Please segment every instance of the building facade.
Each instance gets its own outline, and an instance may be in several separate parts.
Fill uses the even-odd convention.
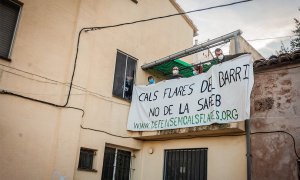
[[[132,84],[146,84],[148,75],[139,66],[191,46],[193,37],[197,29],[186,16],[178,16],[122,26],[110,26],[117,24],[177,13],[181,11],[175,1],[157,1],[146,0],[142,1],[76,0],[50,1],[24,0],[22,1],[0,1],[1,27],[10,26],[0,30],[7,42],[1,45],[0,74],[1,101],[0,140],[1,151],[0,155],[1,165],[0,176],[4,179],[98,179],[125,179],[140,180],[173,179],[169,172],[175,171],[179,177],[189,179],[223,179],[240,180],[246,178],[246,148],[244,136],[233,136],[244,132],[244,123],[236,123],[150,132],[131,132],[126,130],[128,112],[130,105],[130,89]]]
[[[300,85],[299,76],[300,70],[299,66],[300,60],[300,52],[299,50],[292,53],[281,55],[278,57],[274,56],[268,60],[255,63],[255,84],[253,88],[251,102],[252,107],[251,128],[252,133],[251,138],[252,162],[253,162],[252,169],[253,179],[262,180],[272,179],[277,180],[285,179],[288,180],[294,180],[298,179],[300,175],[299,173],[300,163],[299,165],[300,137],[299,131],[300,123],[299,119],[300,97],[299,89]]]

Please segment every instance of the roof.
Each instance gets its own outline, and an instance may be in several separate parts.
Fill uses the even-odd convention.
[[[254,61],[254,65],[253,63],[254,69],[255,71],[259,71],[271,68],[274,68],[289,64],[300,63],[300,50],[295,50],[294,52],[281,54],[277,56],[275,55],[270,56],[268,59],[262,59]]]
[[[193,30],[194,34],[195,37],[198,31],[198,29],[193,22],[186,14],[183,14],[181,15],[188,24]],[[169,0],[171,3],[179,13],[183,13],[185,12],[176,1],[177,0]]]
[[[189,77],[193,75],[193,66],[190,64],[186,62],[179,59],[175,59],[177,60],[167,62],[165,63],[153,66],[151,69],[147,69],[146,71],[158,77],[169,76],[171,76],[173,67],[177,66],[181,72],[178,73],[185,77]]]
[[[269,59],[262,59],[254,61],[253,67],[255,72],[261,71],[267,69],[279,67],[286,65],[300,63],[300,50],[293,51],[295,52],[281,54],[277,56],[276,55],[272,55]],[[147,72],[152,74],[158,77],[162,77],[169,76],[172,74],[172,68],[175,66],[179,67],[180,71],[180,74],[184,76],[184,77],[188,77],[193,76],[193,65],[183,61],[179,59],[177,59],[173,61],[169,61],[161,64],[154,65],[154,66],[146,70]]]

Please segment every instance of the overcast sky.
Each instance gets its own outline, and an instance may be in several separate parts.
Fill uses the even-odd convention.
[[[292,30],[295,30],[295,24],[293,18],[300,19],[300,0],[256,0],[248,2],[221,8],[188,14],[198,28],[199,30],[197,40],[202,43],[208,39],[212,39],[239,29],[243,31],[242,36],[247,40],[286,36],[293,35]],[[288,47],[290,38],[288,38],[254,41],[249,41],[249,43],[261,53],[264,57],[268,57],[272,54],[275,54],[275,50],[280,50],[281,42],[282,40]],[[235,2],[240,1],[238,0],[177,0],[180,6],[186,11]],[[224,48],[229,47],[226,44]]]

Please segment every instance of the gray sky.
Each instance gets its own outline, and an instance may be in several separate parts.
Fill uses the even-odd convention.
[[[243,32],[242,36],[248,40],[292,35],[292,32],[295,28],[295,24],[293,18],[297,18],[300,19],[300,0],[255,0],[252,1],[236,5],[199,12],[188,14],[198,28],[199,30],[199,34],[197,38],[199,42],[203,42],[208,39],[212,39],[236,30],[240,28]],[[281,42],[282,40],[288,48],[290,38],[280,38],[282,39],[277,39],[254,41],[249,41],[249,43],[261,53],[264,57],[268,57],[272,54],[275,54],[275,50],[280,50]],[[186,11],[224,4],[238,1],[240,0],[177,0],[180,6]],[[223,46],[226,51],[228,45]]]

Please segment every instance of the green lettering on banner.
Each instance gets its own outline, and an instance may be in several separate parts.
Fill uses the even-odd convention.
[[[192,116],[188,116],[188,124],[191,125],[192,123]]]
[[[216,120],[218,122],[223,122],[235,120],[238,120],[239,118],[238,110],[236,109],[227,110],[229,109],[220,111],[216,110],[211,110],[213,111],[206,113],[208,114],[201,113],[200,115],[199,113],[191,115],[180,116],[172,117],[168,119],[162,119],[154,121],[150,123],[143,123],[145,122],[138,123],[134,123],[134,129],[144,130],[145,129],[154,129],[152,130],[158,129],[162,129],[178,127],[185,127],[193,125],[199,125],[210,124]]]

